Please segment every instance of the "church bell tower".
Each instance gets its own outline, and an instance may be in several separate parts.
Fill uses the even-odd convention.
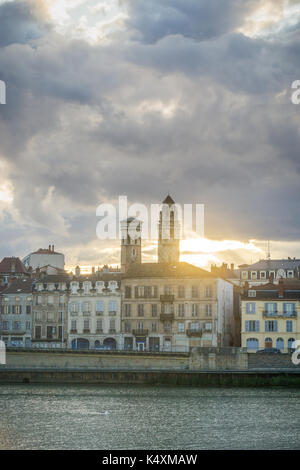
[[[132,217],[121,222],[121,271],[126,272],[131,265],[140,264],[141,262],[141,230],[142,222]]]
[[[158,263],[178,263],[180,254],[179,246],[180,232],[180,225],[178,220],[178,216],[176,206],[174,201],[169,194],[162,204],[163,204],[162,208],[160,212],[159,221],[159,229],[158,252]]]

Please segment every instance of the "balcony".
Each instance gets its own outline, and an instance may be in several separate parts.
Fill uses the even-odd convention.
[[[103,329],[97,328],[96,331],[97,334],[99,334],[103,333]]]
[[[133,329],[132,332],[133,335],[136,336],[148,336],[148,330],[141,329],[135,330],[137,329]]]
[[[83,329],[83,334],[90,334],[90,329]]]
[[[163,321],[170,321],[174,320],[174,313],[161,313],[160,316],[160,320]]]
[[[96,311],[96,316],[103,316],[104,314],[104,312],[102,311]]]
[[[186,331],[186,335],[189,337],[196,337],[200,338],[202,335],[202,331],[201,329],[197,330],[191,329],[187,329]]]
[[[77,334],[77,329],[71,329],[70,332],[70,334]]]
[[[13,335],[15,336],[22,335],[26,334],[26,330],[24,329],[14,330],[0,329],[1,334],[4,335]]]
[[[83,316],[90,316],[91,314],[91,312],[89,311],[84,311],[83,314]]]
[[[288,318],[293,317],[297,317],[297,312],[295,311],[291,311],[293,312],[283,312],[283,317]]]
[[[117,312],[115,311],[109,311],[109,316],[116,316],[117,314]]]
[[[278,311],[268,312],[270,311],[263,310],[263,316],[266,317],[278,317],[279,315],[278,316]]]
[[[116,333],[116,329],[109,329],[109,334],[115,334]]]
[[[173,303],[174,301],[174,295],[160,295],[160,302],[165,303]]]

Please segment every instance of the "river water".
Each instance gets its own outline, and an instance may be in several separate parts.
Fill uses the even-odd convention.
[[[0,449],[99,449],[103,450],[134,449],[156,450],[235,449],[300,449],[300,390],[285,388],[218,388],[168,387],[81,385],[0,385]]]

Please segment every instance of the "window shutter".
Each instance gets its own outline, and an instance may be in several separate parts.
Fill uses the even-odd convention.
[[[260,326],[260,322],[259,321],[255,321],[255,331],[258,332],[259,332]]]
[[[246,321],[246,330],[248,333],[249,329],[249,321]]]
[[[72,304],[70,301],[68,304],[68,312],[71,313],[72,309]]]
[[[135,298],[136,298],[140,297],[138,295],[138,288],[139,287],[135,286]]]
[[[22,305],[20,305],[19,308],[20,310],[20,314],[22,314]]]
[[[268,332],[269,330],[269,322],[267,321],[265,321],[265,331]]]
[[[274,322],[274,331],[277,332],[278,330],[278,322],[276,319]]]

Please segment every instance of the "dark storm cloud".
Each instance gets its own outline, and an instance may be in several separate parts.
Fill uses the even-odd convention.
[[[253,8],[259,4],[259,0],[151,0],[131,0],[128,2],[129,8],[128,26],[138,33],[132,37],[141,40],[146,43],[154,43],[168,35],[180,35],[199,41],[216,37],[233,30],[237,27],[241,25],[244,18]]]
[[[150,17],[140,41],[121,41],[116,34],[110,44],[92,46],[84,41],[76,41],[51,33],[33,43],[22,44],[16,36],[14,43],[0,49],[1,78],[7,82],[7,105],[0,107],[0,155],[6,166],[6,176],[14,187],[13,215],[7,224],[10,236],[3,226],[0,240],[11,238],[14,231],[31,242],[31,249],[52,242],[70,250],[79,246],[86,247],[95,240],[96,208],[100,202],[117,199],[120,194],[126,194],[132,202],[158,203],[169,190],[179,202],[198,202],[206,205],[206,235],[224,238],[264,238],[295,239],[299,231],[299,208],[295,203],[299,189],[299,108],[290,103],[290,84],[299,77],[299,40],[295,34],[278,35],[268,39],[254,39],[233,32],[253,2],[220,1],[217,13],[215,1],[172,2],[176,11],[190,20],[173,20],[166,7],[171,2],[160,4],[143,2],[146,16],[150,7],[157,6],[160,17]],[[130,11],[129,36],[141,23],[139,4],[133,1]],[[206,36],[197,36],[197,18]],[[19,237],[17,243],[5,243],[19,250],[22,243]],[[94,251],[87,251],[86,259],[92,259]],[[29,250],[28,241],[24,245],[24,252]],[[230,20],[228,12],[235,10]]]
[[[16,1],[12,2],[6,2],[0,5],[0,46],[4,46],[15,43],[26,43],[42,36],[46,31],[50,29],[50,25],[45,22],[41,22],[41,18],[37,18],[37,12],[35,11],[34,4],[30,4],[25,1]]]

